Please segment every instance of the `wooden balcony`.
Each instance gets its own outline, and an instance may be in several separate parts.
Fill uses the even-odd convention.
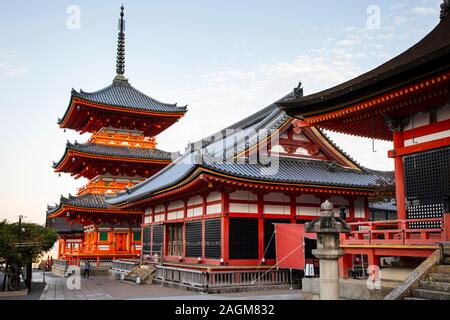
[[[382,221],[373,221],[353,223],[348,223],[351,228],[351,233],[341,235],[341,244],[345,246],[348,245],[366,245],[370,246],[383,245],[436,245],[440,242],[445,241],[446,235],[443,218],[431,218],[427,219],[396,220]],[[436,227],[426,227],[428,226],[438,226]]]
[[[141,252],[141,243],[133,243],[128,250],[117,250],[113,243],[95,244],[91,244],[87,243],[89,244],[80,245],[76,247],[71,246],[67,248],[62,254],[64,257],[73,259],[82,258],[90,258],[94,259],[97,257],[136,257],[140,256]]]

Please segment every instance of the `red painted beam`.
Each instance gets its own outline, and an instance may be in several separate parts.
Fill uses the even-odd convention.
[[[393,158],[399,158],[403,156],[427,151],[444,147],[450,146],[450,137],[439,139],[433,141],[427,142],[422,143],[406,147],[395,148],[395,150],[392,150],[388,152],[388,157]]]

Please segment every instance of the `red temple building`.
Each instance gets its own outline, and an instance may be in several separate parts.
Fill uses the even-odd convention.
[[[47,208],[47,223],[57,229],[60,235],[58,253],[60,259],[70,260],[130,258],[140,256],[141,252],[141,219],[143,212],[139,209],[121,209],[109,207],[105,201],[105,195],[113,195],[134,185],[155,174],[172,162],[177,155],[157,149],[156,136],[179,120],[187,112],[186,107],[179,107],[175,104],[167,104],[156,100],[135,89],[124,76],[125,66],[125,22],[122,8],[119,24],[117,62],[116,75],[111,85],[96,92],[72,91],[69,105],[64,115],[58,122],[60,128],[76,130],[82,134],[87,133],[93,134],[86,143],[67,143],[65,152],[61,159],[52,165],[56,173],[69,173],[76,179],[82,177],[90,180],[75,196],[61,197],[59,204]]]
[[[152,177],[106,201],[116,209],[143,211],[143,256],[148,257],[156,255],[162,257],[163,267],[200,268],[249,268],[261,265],[270,266],[276,263],[275,241],[273,241],[274,223],[303,224],[316,218],[319,214],[321,203],[329,199],[336,205],[336,215],[344,210],[349,221],[366,221],[369,216],[368,196],[373,192],[373,186],[384,174],[366,170],[337,148],[320,130],[311,127],[301,128],[302,123],[291,118],[273,104],[259,112],[197,143],[192,144],[182,156]],[[255,156],[262,154],[270,155],[269,162]],[[169,281],[167,274],[164,281]]]
[[[353,232],[342,239],[346,255],[341,261],[342,275],[346,277],[352,255],[366,255],[370,265],[379,265],[381,257],[410,257],[425,258],[438,248],[438,243],[450,241],[450,219],[448,202],[450,194],[450,107],[449,100],[450,78],[450,1],[443,1],[440,23],[418,43],[403,53],[375,69],[349,81],[324,91],[307,96],[293,94],[278,104],[290,116],[298,118],[303,129],[315,127],[356,136],[389,141],[393,141],[393,148],[388,155],[395,163],[396,199],[398,218],[394,220],[358,223],[352,224]]]

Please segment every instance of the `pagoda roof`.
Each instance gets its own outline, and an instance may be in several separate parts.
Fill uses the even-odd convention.
[[[62,206],[67,205],[83,208],[88,208],[105,209],[109,208],[105,201],[105,196],[102,194],[85,194],[80,196],[75,196],[69,195],[67,198],[61,195],[60,199],[60,203],[53,206],[48,206],[47,214],[51,214],[59,210]]]
[[[169,104],[161,102],[147,95],[136,89],[126,80],[119,80],[115,79],[112,84],[100,90],[93,92],[89,92],[72,90],[72,96],[83,100],[100,104],[119,107],[127,109],[131,109],[163,113],[184,113],[188,110],[186,106],[178,107],[177,104]]]
[[[78,153],[95,156],[101,156],[117,158],[125,160],[139,159],[146,160],[171,161],[172,157],[172,153],[157,149],[120,146],[114,146],[92,143],[73,143],[67,142],[66,147],[66,151],[60,161],[53,163],[53,167],[56,169],[62,164],[71,151],[75,153]]]
[[[79,196],[75,196],[69,195],[67,198],[61,195],[59,204],[55,204],[54,206],[47,206],[47,215],[51,218],[59,213],[63,211],[63,209],[69,207],[68,211],[69,210],[78,209],[79,212],[84,210],[91,211],[99,211],[109,213],[131,213],[129,212],[124,212],[115,208],[111,208],[105,201],[105,194],[91,194],[87,193]]]
[[[401,54],[372,70],[353,79],[326,90],[306,96],[297,96],[293,93],[279,102],[279,106],[291,116],[300,117],[309,117],[333,111],[348,105],[355,104],[427,77],[449,69],[450,65],[450,17],[448,0],[442,6],[441,21],[431,32],[415,45]]]
[[[202,146],[200,150],[196,150],[191,146],[181,157],[147,180],[120,193],[114,198],[108,198],[107,203],[117,206],[129,204],[187,183],[204,173],[214,175],[226,176],[230,179],[241,179],[264,183],[271,182],[275,183],[318,187],[322,186],[356,188],[369,190],[382,176],[378,175],[374,172],[370,172],[358,166],[345,167],[333,161],[314,160],[297,158],[288,158],[280,157],[278,165],[272,168],[261,164],[244,163],[237,161],[215,161],[214,159],[236,160],[253,147],[262,139],[261,132],[271,135],[275,133],[294,120],[277,108],[275,103],[256,113],[219,132],[225,133],[232,129],[240,129],[231,134],[225,135],[221,139],[213,138],[219,136],[218,133],[204,139],[198,143]],[[199,153],[209,156],[213,160],[198,162],[197,158]],[[338,151],[330,139],[328,142]],[[349,163],[354,163],[349,159]]]

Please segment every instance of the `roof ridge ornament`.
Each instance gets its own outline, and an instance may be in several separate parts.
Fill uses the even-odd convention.
[[[120,17],[118,27],[118,32],[119,30],[118,37],[117,51],[116,68],[116,75],[115,80],[119,80],[126,81],[128,80],[124,77],[125,69],[125,28],[124,11],[124,7],[122,3]]]
[[[447,16],[450,10],[450,0],[444,0],[440,7],[441,7],[440,20],[441,18],[441,20]]]
[[[302,82],[299,82],[298,86],[295,89],[294,87],[293,94],[294,98],[300,98],[304,96],[304,91],[302,86]]]

